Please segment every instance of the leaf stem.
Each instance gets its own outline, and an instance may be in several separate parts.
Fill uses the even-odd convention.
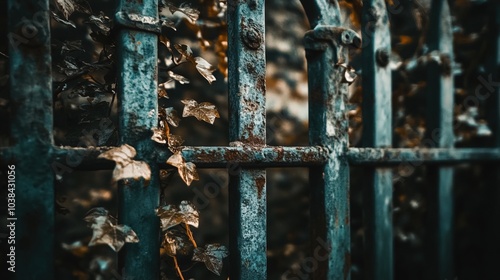
[[[174,264],[178,274],[180,275],[178,276],[182,279],[180,280],[185,280],[182,274],[182,271],[181,271],[179,266],[177,260],[176,256],[173,256]]]
[[[196,249],[197,247],[197,245],[192,233],[190,229],[190,226],[188,224],[184,223],[186,228],[186,232],[190,240],[193,244]]]

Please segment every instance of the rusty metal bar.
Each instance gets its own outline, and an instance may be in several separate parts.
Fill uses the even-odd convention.
[[[10,84],[10,91],[13,114],[11,133],[14,144],[12,157],[1,162],[14,166],[8,174],[16,177],[13,185],[8,185],[10,193],[15,194],[15,198],[9,195],[8,200],[4,199],[4,203],[10,203],[6,222],[11,230],[15,230],[15,239],[9,240],[9,250],[7,254],[15,254],[7,260],[14,260],[14,269],[13,278],[20,279],[34,279],[32,278],[54,279],[54,200],[53,177],[50,165],[50,149],[53,142],[52,136],[53,126],[51,60],[49,2],[41,0],[11,0],[7,2],[8,12],[8,38],[9,42]],[[9,273],[6,266],[12,267],[12,264],[3,264],[4,274]]]
[[[500,148],[463,148],[459,149],[437,148],[412,149],[408,148],[350,148],[346,155],[352,165],[358,165],[394,166],[395,165],[408,164],[414,166],[420,166],[421,164],[444,165],[471,163],[490,162],[500,162]]]
[[[383,148],[390,147],[392,143],[392,85],[391,70],[388,66],[391,49],[391,39],[389,27],[389,20],[384,0],[364,0],[362,14],[362,30],[364,30],[362,59],[363,59],[362,79],[363,97],[363,147]],[[370,275],[370,279],[387,280],[393,279],[393,236],[392,213],[393,174],[391,168],[383,168],[365,167],[363,213],[365,229],[365,275]]]
[[[314,18],[309,18],[310,23],[317,23],[313,30],[307,32],[304,40],[308,65],[309,89],[309,140],[311,145],[321,145],[330,150],[330,157],[324,166],[310,168],[309,174],[311,189],[311,249],[312,255],[316,257],[318,249],[327,247],[326,257],[319,259],[317,268],[312,271],[311,279],[350,279],[350,273],[349,177],[349,165],[344,155],[347,149],[348,141],[348,122],[346,114],[347,92],[347,84],[342,83],[345,69],[336,65],[347,62],[347,47],[359,45],[360,40],[356,33],[348,29],[341,28],[340,12],[337,1],[324,2],[317,0],[316,5],[322,4],[319,19],[313,13]]]
[[[229,129],[230,141],[238,141],[246,145],[261,146],[265,145],[266,126],[265,103],[265,80],[266,66],[264,37],[265,33],[264,6],[264,0],[239,1],[235,0],[229,0],[228,5],[227,19],[228,25],[228,47],[229,101]],[[240,279],[267,279],[266,236],[266,169],[250,168],[241,168],[237,175],[230,174],[229,201],[230,215],[230,232],[231,278]]]
[[[126,244],[119,255],[119,264],[122,268],[122,276],[127,279],[159,279],[159,252],[160,242],[159,221],[155,213],[155,209],[159,204],[159,188],[158,167],[151,155],[154,145],[150,139],[151,129],[157,125],[158,110],[157,97],[157,35],[147,30],[143,30],[133,27],[125,26],[119,31],[118,40],[118,93],[120,142],[134,146],[137,151],[137,159],[146,161],[150,165],[152,172],[152,179],[146,187],[144,180],[130,182],[127,184],[119,183],[119,221],[134,229],[140,239],[140,243]],[[158,22],[158,5],[157,0],[121,0],[118,7],[118,14],[134,15],[139,21],[152,22]]]
[[[453,36],[450,10],[446,0],[433,0],[431,6],[429,28],[427,35],[427,45],[429,49],[429,55],[434,58],[427,66],[427,107],[426,136],[423,144],[433,147],[450,148],[454,146],[453,120],[454,94],[452,67],[454,61],[453,48]],[[428,212],[429,222],[426,229],[427,241],[428,279],[450,279],[454,278],[453,268],[453,167],[429,167],[427,171],[428,191]]]

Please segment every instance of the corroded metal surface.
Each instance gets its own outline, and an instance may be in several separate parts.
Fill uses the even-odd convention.
[[[229,133],[230,141],[237,141],[246,145],[261,146],[266,144],[265,83],[266,65],[264,40],[265,36],[264,0],[255,0],[247,1],[229,0],[228,5],[227,19],[228,25],[228,70],[229,94]],[[242,168],[235,172],[229,172],[230,178],[229,208],[231,214],[230,219],[230,232],[231,277],[237,279],[267,279],[266,236],[266,169],[258,169]]]
[[[312,228],[311,241],[311,249],[314,256],[314,249],[321,247],[319,240],[324,240],[328,246],[328,257],[318,260],[318,267],[311,272],[311,279],[350,279],[350,273],[349,177],[349,166],[344,154],[348,147],[348,119],[346,114],[347,92],[347,84],[342,82],[345,69],[336,65],[347,64],[347,51],[349,47],[355,46],[360,43],[359,36],[351,30],[341,27],[340,12],[338,5],[335,1],[326,2],[322,1],[317,1],[313,4],[303,1],[311,23],[314,29],[306,33],[304,40],[308,65],[309,89],[309,140],[311,145],[322,145],[330,151],[330,156],[326,164],[319,168],[310,168],[311,200],[311,224]]]
[[[363,49],[362,56],[363,60],[362,77],[363,99],[363,147],[381,148],[390,147],[392,143],[392,109],[390,105],[392,97],[392,87],[391,70],[388,66],[389,58],[391,51],[391,38],[389,28],[389,20],[384,0],[364,0],[363,5],[362,17],[363,43]],[[364,173],[363,219],[366,230],[365,235],[365,275],[370,275],[372,279],[387,280],[393,279],[393,239],[392,210],[393,176],[390,168],[376,168],[366,167]]]
[[[10,246],[15,246],[14,255],[16,266],[14,279],[32,279],[36,278],[53,279],[54,275],[54,201],[53,178],[50,162],[50,148],[53,143],[52,136],[53,125],[52,100],[51,61],[49,15],[49,1],[31,0],[12,0],[7,2],[9,13],[9,35],[10,91],[13,114],[11,129],[14,146],[11,150],[11,158],[4,158],[2,164],[15,164],[15,200],[13,212],[9,212],[7,217],[17,219],[5,221],[9,224],[15,223],[15,244],[9,242]],[[10,272],[6,271],[7,264],[3,263],[3,275]],[[7,206],[8,201],[7,197],[2,199],[3,203]]]
[[[160,237],[159,222],[154,210],[159,204],[159,189],[158,166],[150,157],[154,145],[150,139],[151,129],[157,125],[158,112],[157,95],[157,49],[158,39],[156,34],[128,26],[121,29],[118,36],[118,84],[119,126],[120,142],[134,146],[137,151],[137,159],[146,161],[151,166],[152,176],[147,188],[144,181],[134,181],[127,184],[121,183],[119,187],[119,221],[134,229],[140,239],[140,243],[126,244],[119,255],[119,265],[123,276],[128,279],[159,279],[159,257]],[[121,0],[117,11],[130,15],[135,15],[135,21],[158,22],[158,4],[156,0]]]

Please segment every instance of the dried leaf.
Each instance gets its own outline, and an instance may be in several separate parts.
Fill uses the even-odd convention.
[[[182,201],[179,207],[172,205],[168,205],[156,208],[156,216],[160,217],[161,225],[162,230],[166,230],[182,223],[196,227],[198,227],[199,223],[199,214],[194,205],[188,201]]]
[[[196,67],[196,68],[201,75],[211,84],[212,82],[216,80],[215,76],[211,74],[217,69],[214,67],[208,62],[204,59],[200,57],[195,57],[194,59]]]
[[[180,122],[180,119],[178,115],[176,110],[172,107],[169,107],[165,109],[165,111],[166,119],[169,124],[177,128]]]
[[[228,251],[225,246],[217,244],[209,244],[202,248],[199,247],[195,248],[194,253],[192,259],[194,261],[203,262],[207,268],[209,270],[219,276],[222,269],[223,264],[222,259],[228,256]]]
[[[174,85],[173,81],[168,81],[164,83],[160,83],[158,86],[158,96],[161,98],[169,98],[167,93],[167,89],[170,89],[175,88],[175,83]]]
[[[192,8],[188,3],[183,3],[178,7],[169,2],[165,3],[169,8],[170,11],[173,15],[175,12],[179,12],[183,14],[184,14],[191,23],[195,23],[199,16],[200,12],[196,9]]]
[[[154,128],[152,129],[153,133],[153,136],[152,134],[151,140],[152,140],[158,143],[162,144],[166,144],[167,142],[167,138],[165,134],[164,129],[158,128]]]
[[[199,178],[198,173],[197,173],[195,164],[194,164],[190,162],[186,163],[180,152],[175,152],[167,161],[166,163],[175,167],[177,167],[180,176],[185,183],[189,186],[192,182],[194,180],[199,180]]]
[[[174,150],[183,144],[184,141],[181,136],[169,134],[167,138],[168,140],[168,145],[169,147],[174,149]]]
[[[194,63],[193,57],[193,53],[190,47],[184,44],[175,44],[174,47],[180,54],[188,60]]]
[[[68,20],[66,20],[62,18],[57,14],[52,11],[51,10],[52,18],[55,20],[60,23],[71,26],[71,27],[76,28],[76,26],[72,21]]]
[[[117,225],[116,219],[110,215],[107,210],[101,207],[98,207],[90,210],[84,219],[93,231],[93,235],[91,241],[89,242],[89,246],[93,246],[99,244],[106,244],[111,247],[114,251],[118,252],[122,248],[125,243],[138,243],[139,240],[135,232],[127,225]]]
[[[171,20],[170,19],[165,17],[161,17],[160,19],[161,25],[162,27],[166,27],[175,30],[173,31],[177,31],[175,24],[175,22]]]
[[[142,177],[148,182],[151,177],[151,170],[148,164],[142,161],[136,161],[132,159],[136,156],[136,151],[131,145],[125,144],[119,147],[111,149],[99,155],[98,158],[102,158],[114,161],[117,163],[113,171],[113,183],[122,179],[132,178],[136,180]]]
[[[72,0],[56,0],[54,1],[58,10],[62,13],[66,20],[68,20],[70,15],[76,10],[76,6],[77,4]]]
[[[179,255],[186,256],[191,254],[192,250],[192,245],[187,236],[181,232],[176,230],[169,230],[164,234],[164,238],[162,243],[162,247],[169,256],[174,256]]]
[[[89,18],[89,22],[95,27],[94,31],[103,35],[106,36],[110,35],[111,30],[112,26],[111,27],[112,22],[111,19],[102,12],[97,16],[91,15]]]
[[[61,48],[61,54],[72,51],[80,51],[85,52],[85,51],[82,47],[82,41],[80,40],[76,40],[74,41],[64,41]]]
[[[162,35],[160,35],[159,38],[160,42],[165,45],[169,50],[170,48],[170,40],[166,37]]]
[[[169,71],[167,72],[170,77],[175,80],[182,84],[188,84],[191,82],[188,79],[181,75],[173,73],[172,71]]]
[[[194,100],[188,99],[180,101],[185,105],[183,112],[183,117],[193,116],[197,118],[198,120],[202,120],[208,123],[213,124],[215,120],[215,118],[219,118],[220,116],[215,106],[208,102],[203,102],[199,104]]]

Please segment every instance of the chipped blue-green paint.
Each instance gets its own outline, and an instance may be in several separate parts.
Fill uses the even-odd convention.
[[[228,47],[229,117],[230,141],[239,141],[243,145],[260,146],[265,145],[266,124],[265,105],[265,80],[266,66],[264,36],[265,32],[264,9],[264,0],[239,1],[235,0],[229,0],[228,5],[227,19],[228,23]],[[230,231],[231,279],[267,279],[266,237],[266,169],[257,169],[241,168],[238,174],[230,174],[230,194],[229,198],[230,220]]]
[[[347,160],[344,156],[348,146],[348,119],[346,114],[347,92],[347,84],[342,83],[343,67],[336,67],[337,63],[347,63],[347,48],[353,46],[359,46],[360,40],[356,33],[352,30],[341,28],[340,12],[337,2],[331,2],[318,1],[313,4],[304,2],[309,20],[314,28],[306,33],[304,41],[308,66],[309,88],[309,140],[311,145],[321,145],[330,150],[329,160],[322,167],[310,168],[311,202],[311,252],[322,246],[317,240],[325,240],[329,247],[328,259],[318,260],[318,268],[312,271],[311,279],[350,279],[350,271],[349,176],[349,166]]]
[[[427,35],[427,45],[429,49],[429,54],[432,58],[427,66],[427,107],[426,135],[422,143],[433,147],[452,148],[454,144],[453,122],[454,92],[452,65],[454,60],[453,55],[453,39],[451,17],[447,0],[433,0],[431,6],[429,27]],[[428,264],[427,279],[453,279],[455,276],[453,272],[453,167],[428,167],[427,171],[428,189],[428,208],[427,255]]]
[[[128,225],[139,235],[140,243],[126,244],[119,255],[119,263],[122,276],[126,279],[159,279],[159,252],[160,242],[159,221],[155,213],[155,209],[159,204],[159,191],[158,166],[151,158],[153,143],[150,139],[151,133],[151,128],[156,127],[158,115],[157,92],[157,35],[147,30],[141,30],[136,27],[120,26],[118,38],[118,84],[119,126],[120,142],[129,144],[135,147],[137,151],[137,159],[146,161],[150,165],[152,173],[152,180],[147,186],[143,180],[120,183],[119,190],[119,222]],[[135,20],[148,19],[158,20],[158,4],[156,0],[123,0],[119,3],[117,15],[121,13],[139,15]]]
[[[422,149],[400,148],[350,148],[347,154],[350,163],[354,165],[389,166],[399,165],[403,168],[410,166],[416,167],[422,164],[442,165],[461,164],[465,162],[496,162],[500,161],[500,148],[464,148],[456,149],[440,148]]]
[[[54,202],[53,177],[50,165],[53,126],[51,64],[49,2],[41,0],[11,0],[7,3],[9,11],[8,27],[10,75],[9,79],[10,83],[11,107],[13,111],[11,134],[13,140],[12,157],[5,159],[7,163],[16,165],[15,172],[16,181],[15,194],[15,220],[9,220],[4,223],[15,222],[15,244],[8,244],[15,246],[15,271],[12,275],[14,279],[54,279]],[[4,276],[8,272],[5,262],[2,266]],[[4,198],[3,203],[9,202]]]
[[[392,143],[392,110],[391,106],[392,88],[391,70],[388,65],[391,51],[391,38],[389,28],[389,20],[384,0],[364,0],[362,14],[363,46],[362,58],[363,62],[362,74],[363,102],[363,146],[368,147],[383,148],[390,147]],[[393,237],[392,214],[392,195],[393,191],[392,172],[391,168],[380,168],[366,167],[364,173],[364,201],[363,199],[365,234],[365,261],[364,265],[365,275],[370,275],[370,279],[389,280],[393,279]]]

